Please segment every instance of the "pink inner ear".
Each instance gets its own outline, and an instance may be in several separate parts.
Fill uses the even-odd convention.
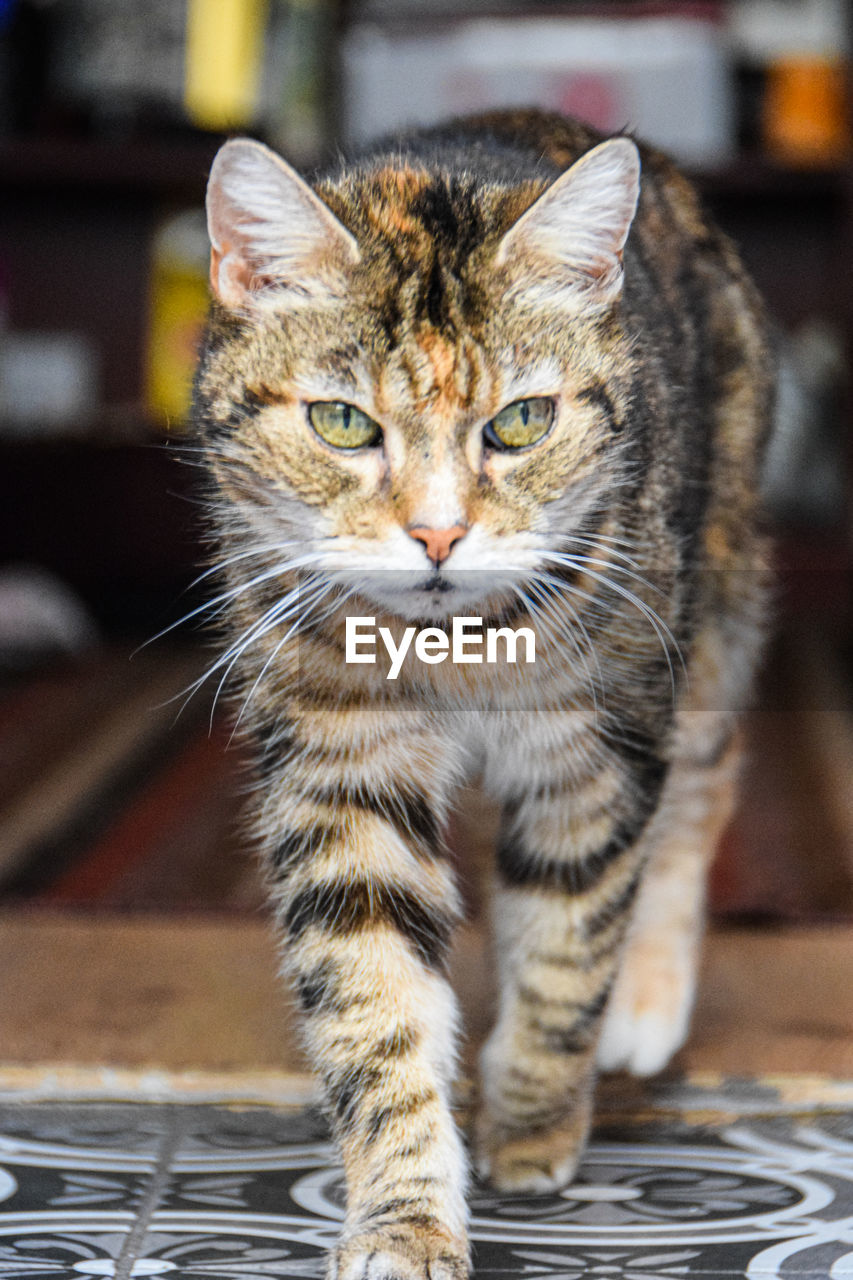
[[[593,280],[601,280],[613,273],[614,263],[621,264],[623,256],[622,250],[618,250],[610,256],[602,254],[594,259],[584,266],[583,274]]]
[[[235,308],[244,304],[255,279],[249,263],[227,240],[221,248],[211,247],[210,266],[210,281],[213,292],[226,307]]]
[[[219,277],[222,259],[222,255],[220,251],[211,245],[210,260],[210,283],[212,291],[218,296],[219,294]]]

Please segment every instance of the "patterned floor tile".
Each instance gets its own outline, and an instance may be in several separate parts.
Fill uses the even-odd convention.
[[[99,1150],[104,1159],[117,1152],[122,1161],[131,1160],[137,1164],[150,1166],[156,1159],[165,1135],[172,1130],[170,1108],[163,1107],[96,1103],[58,1103],[42,1102],[36,1105],[10,1105],[0,1107],[0,1132],[5,1143],[14,1138],[21,1142],[31,1141],[47,1146],[54,1145],[72,1156],[75,1149],[82,1149],[97,1159]]]
[[[128,1239],[128,1228],[121,1230],[86,1222],[81,1219],[78,1230],[63,1230],[57,1225],[51,1227],[49,1223],[23,1223],[13,1230],[4,1221],[0,1238],[0,1275],[6,1280],[54,1280],[59,1277],[65,1280],[82,1276],[115,1276]],[[151,1271],[136,1274],[157,1274]]]
[[[123,1280],[159,1275],[227,1280],[321,1276],[343,1215],[344,1187],[338,1156],[316,1111],[261,1108],[105,1105],[9,1107],[0,1118],[0,1280],[111,1275]],[[770,1099],[764,1112],[690,1121],[691,1108],[623,1125],[611,1121],[597,1131],[575,1185],[560,1194],[509,1197],[477,1185],[471,1197],[475,1273],[490,1280],[582,1280],[721,1280],[737,1276],[755,1280],[842,1280],[853,1275],[853,1115],[848,1111],[774,1114]]]
[[[327,1267],[327,1244],[299,1240],[262,1224],[256,1231],[235,1229],[229,1222],[214,1219],[207,1226],[152,1230],[146,1238],[142,1253],[134,1260],[131,1277],[169,1275],[170,1280],[199,1280],[202,1276],[212,1280],[266,1280],[270,1277],[308,1277],[321,1280]]]

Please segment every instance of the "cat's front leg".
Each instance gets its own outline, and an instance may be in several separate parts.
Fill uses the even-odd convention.
[[[644,855],[642,836],[659,793],[665,766],[653,760],[631,776],[616,764],[576,792],[540,787],[508,812],[498,852],[498,881],[494,902],[496,941],[500,970],[500,998],[496,1023],[482,1053],[482,1106],[477,1129],[479,1171],[502,1190],[546,1191],[572,1182],[591,1124],[597,1041],[639,883]]]
[[[344,1164],[348,1194],[345,1226],[330,1265],[330,1276],[342,1280],[458,1280],[467,1274],[466,1205],[466,1158],[450,1109],[457,1011],[443,968],[447,944],[458,910],[452,870],[430,833],[436,824],[427,796],[417,797],[385,775],[380,790],[363,782],[350,790],[337,784],[288,789],[289,830],[281,832],[272,855],[285,944],[285,959],[304,1011],[310,1060],[320,1074]]]

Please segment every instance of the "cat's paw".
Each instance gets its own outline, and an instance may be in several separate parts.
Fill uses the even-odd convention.
[[[391,1223],[380,1228],[359,1230],[341,1240],[332,1255],[327,1280],[467,1280],[469,1269],[467,1246],[464,1240],[454,1239],[449,1232],[430,1224]]]
[[[605,1015],[597,1052],[597,1066],[604,1071],[624,1069],[639,1077],[651,1076],[662,1070],[687,1039],[695,991],[695,963],[692,955],[682,954],[674,947],[647,944],[629,952],[611,996]]]
[[[505,1192],[526,1192],[543,1193],[564,1188],[572,1182],[585,1147],[590,1121],[590,1109],[584,1106],[568,1120],[545,1129],[523,1134],[502,1132],[498,1129],[490,1129],[486,1121],[480,1126],[477,1141],[477,1172],[499,1190]]]

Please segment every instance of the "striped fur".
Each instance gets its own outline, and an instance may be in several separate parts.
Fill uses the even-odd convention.
[[[460,901],[441,835],[456,786],[473,771],[504,808],[493,891],[500,1006],[482,1058],[482,1104],[475,1132],[477,1166],[500,1187],[539,1191],[571,1181],[589,1127],[596,1063],[646,1072],[660,1068],[686,1034],[702,915],[703,872],[731,803],[738,756],[737,726],[761,644],[767,571],[755,491],[773,394],[762,310],[730,244],[706,219],[691,188],[661,155],[641,147],[641,197],[626,245],[634,150],[624,141],[554,184],[601,140],[583,125],[530,111],[483,117],[394,141],[307,184],[256,144],[229,143],[214,169],[209,196],[215,300],[197,380],[194,408],[210,471],[213,527],[224,582],[211,607],[226,618],[228,645],[211,674],[236,689],[240,723],[257,744],[256,824],[284,942],[284,962],[304,1011],[307,1046],[323,1080],[348,1179],[348,1214],[331,1273],[342,1278],[463,1276],[467,1267],[465,1154],[449,1113],[457,1015],[444,964]],[[385,664],[349,666],[343,659],[346,615],[370,615],[394,634],[461,615],[536,630],[534,666],[404,665],[392,686]],[[482,429],[511,400],[554,396],[556,424],[542,442],[516,453],[487,450]],[[316,399],[351,402],[382,426],[382,445],[348,452],[328,446],[311,429],[305,406]],[[600,201],[602,222],[561,240],[560,198],[572,182]],[[437,577],[410,528],[464,530]]]

